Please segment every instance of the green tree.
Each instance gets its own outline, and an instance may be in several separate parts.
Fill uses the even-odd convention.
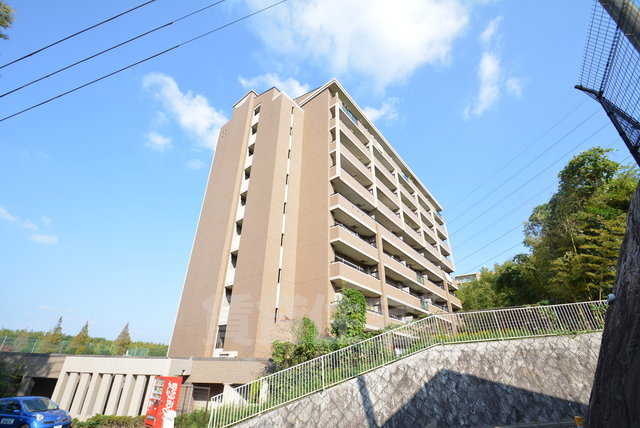
[[[331,331],[333,335],[339,338],[365,338],[366,308],[366,299],[360,291],[348,288],[344,288],[342,292],[342,298],[338,301],[331,325]]]
[[[68,350],[69,353],[76,354],[89,354],[91,349],[91,338],[88,332],[88,323],[87,321],[80,331],[71,341]]]
[[[113,343],[113,347],[112,354],[117,355],[124,355],[131,344],[131,339],[129,331],[129,323],[127,323],[121,332]]]
[[[24,372],[24,366],[20,363],[18,363],[0,360],[0,397],[10,397],[16,395]]]
[[[63,317],[59,317],[57,322],[53,329],[46,333],[43,337],[37,350],[41,353],[59,353],[61,349],[63,337],[62,330],[62,325]]]
[[[501,306],[502,301],[495,289],[495,272],[482,268],[480,279],[471,281],[460,286],[459,290],[454,293],[460,299],[464,310],[477,310],[494,308]]]
[[[0,27],[6,29],[11,27],[14,20],[14,13],[15,13],[14,9],[5,2],[0,0]],[[0,39],[6,39],[10,38],[6,34],[0,31]]]

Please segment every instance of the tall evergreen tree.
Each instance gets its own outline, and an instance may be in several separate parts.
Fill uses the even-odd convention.
[[[68,350],[69,353],[76,354],[89,354],[90,352],[91,339],[88,332],[88,323],[87,321],[80,331],[71,341]]]
[[[46,333],[42,339],[38,347],[38,351],[41,353],[59,353],[61,349],[63,337],[62,332],[62,325],[63,317],[59,317],[57,322],[53,329]]]
[[[131,339],[129,331],[129,323],[127,323],[119,335],[116,339],[113,344],[112,354],[117,355],[124,355],[131,344]]]

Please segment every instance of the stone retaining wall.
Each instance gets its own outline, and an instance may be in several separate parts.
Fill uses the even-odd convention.
[[[601,338],[601,333],[462,344],[435,347],[310,396],[291,403],[240,424],[241,427],[430,427],[478,427],[530,422],[545,422],[571,419],[576,415],[585,415],[597,362]]]

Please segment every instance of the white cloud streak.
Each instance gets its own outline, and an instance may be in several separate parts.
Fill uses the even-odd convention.
[[[171,138],[162,135],[154,131],[147,134],[147,140],[145,145],[153,150],[163,152],[172,148],[172,142]]]
[[[477,76],[479,85],[477,94],[472,101],[468,103],[464,111],[464,117],[467,119],[472,116],[478,117],[497,104],[505,92],[511,96],[518,97],[522,95],[524,84],[524,79],[519,77],[507,76],[504,70],[501,57],[494,46],[495,40],[498,36],[499,27],[502,17],[495,17],[482,32],[479,37],[479,41],[484,47],[478,67]]]
[[[470,6],[465,2],[457,0],[406,0],[399,2],[384,0],[370,0],[366,2],[335,0],[312,0],[304,2],[290,2],[264,16],[262,23],[256,30],[268,49],[286,58],[306,59],[338,75],[359,75],[380,90],[390,84],[406,79],[418,68],[426,64],[445,64],[449,62],[454,41],[463,34],[469,22]],[[267,0],[247,0],[254,8],[264,5]]]
[[[58,244],[58,238],[54,235],[41,234],[37,234],[30,237],[31,241],[43,244],[51,245],[56,244]]]
[[[253,89],[259,92],[275,87],[288,95],[293,99],[310,91],[310,87],[308,84],[304,84],[293,78],[283,78],[275,73],[266,73],[266,74],[250,78],[246,78],[239,76],[238,80],[245,90]]]
[[[387,98],[382,104],[379,108],[376,108],[368,106],[363,109],[365,114],[371,121],[375,122],[381,120],[383,120],[388,123],[393,121],[398,118],[398,114],[396,109],[396,105],[398,102],[398,98]]]
[[[204,148],[214,151],[220,128],[228,120],[222,111],[217,111],[203,95],[194,93],[192,91],[182,92],[174,79],[166,74],[158,73],[150,73],[143,78],[143,87],[153,93],[155,98],[160,101],[169,116],[173,117],[177,121],[181,128],[195,139],[198,148]]]
[[[199,159],[192,159],[187,162],[187,168],[191,169],[195,169],[195,170],[203,168],[203,167],[207,165],[202,161]]]

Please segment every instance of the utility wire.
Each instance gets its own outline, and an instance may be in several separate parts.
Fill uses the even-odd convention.
[[[55,71],[2,94],[0,94],[0,98],[25,88],[33,84],[55,75],[61,72],[71,68],[110,51],[143,37],[154,32],[167,27],[189,17],[219,4],[227,0],[220,0],[181,17],[140,34],[125,41],[101,51],[74,63],[59,69]]]
[[[8,66],[23,60],[47,49],[65,41],[83,33],[104,24],[133,11],[156,1],[157,0],[150,0],[146,2],[139,5],[114,16],[91,26],[77,32],[61,39],[25,55],[1,66],[0,65],[0,70]]]
[[[522,243],[519,243],[490,258],[485,261],[474,268],[473,271],[476,271],[482,267],[496,258],[522,245]]]
[[[499,218],[492,220],[493,224],[498,224],[502,220],[510,215],[520,208],[519,205],[512,210],[505,214]],[[523,202],[527,203],[548,190],[556,184],[552,183],[544,188],[526,201]],[[461,243],[456,246],[458,248],[462,247],[467,243],[471,241],[479,235],[485,231],[484,229],[474,235],[473,235]]]
[[[518,225],[517,227],[505,233],[499,237],[490,242],[473,253],[466,256],[461,260],[456,263],[460,263],[466,260],[478,252],[494,242],[512,232],[522,225]],[[515,248],[521,244],[518,244],[504,251],[499,254],[492,257],[475,268],[472,271],[476,271],[487,263],[505,253]],[[630,155],[618,163],[621,165],[629,160],[632,156]],[[550,185],[546,188],[551,187]]]
[[[204,33],[148,57],[131,64],[79,86],[34,105],[5,117],[0,120],[2,122],[62,97],[98,82],[126,70],[167,53],[178,48],[200,39],[253,16],[288,1],[286,0],[282,0],[266,7],[246,15],[242,17]]]
[[[538,137],[508,161],[504,164],[510,164],[531,147],[545,136],[568,117],[585,103],[589,99],[585,99],[579,104],[566,114]],[[447,210],[451,211],[462,202],[466,200],[468,196],[472,195],[472,194],[500,172],[500,169],[496,168],[494,173],[488,177],[465,195],[452,206]]]
[[[607,122],[594,132],[588,137],[583,140],[577,145],[573,147],[570,151],[559,157],[553,162],[541,171],[535,175],[504,197],[497,202],[493,204],[488,208],[458,229],[457,229],[455,233],[458,233],[474,222],[476,220],[481,217],[521,189],[553,166],[580,146],[586,142],[605,128],[609,124]]]
[[[475,205],[485,199],[489,195],[493,193],[500,188],[510,182],[512,178],[513,178],[519,174],[525,169],[530,166],[553,148],[578,129],[582,125],[590,119],[597,113],[601,110],[595,109],[590,115],[577,125],[572,128],[569,132],[565,134],[548,147],[542,152],[537,156],[530,161],[501,183],[490,191],[486,193],[479,199],[471,205]],[[449,225],[452,225],[457,220],[464,216],[464,212],[448,222]]]

